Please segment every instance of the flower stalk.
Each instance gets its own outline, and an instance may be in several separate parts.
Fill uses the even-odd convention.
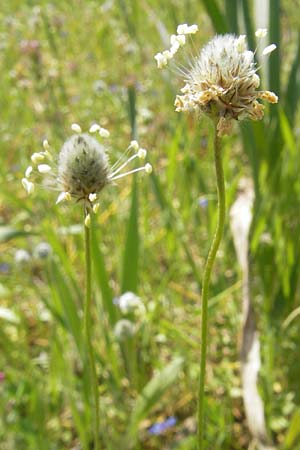
[[[207,342],[208,318],[208,296],[211,274],[218,249],[222,238],[224,227],[226,210],[225,197],[225,188],[222,158],[221,139],[218,134],[217,124],[217,120],[215,121],[214,154],[215,167],[218,196],[218,220],[215,233],[207,258],[203,275],[202,288],[202,303],[201,326],[201,345],[200,368],[200,372],[198,392],[198,450],[204,450],[204,421],[205,417],[204,398],[204,393],[206,366]]]
[[[99,397],[97,377],[95,357],[92,343],[91,330],[91,326],[92,290],[91,286],[92,276],[91,253],[91,239],[90,226],[87,226],[87,218],[90,217],[87,206],[84,209],[84,215],[85,255],[85,278],[86,285],[84,309],[84,332],[87,355],[87,361],[88,375],[90,379],[90,383],[92,394],[92,413],[94,441],[94,450],[100,450],[100,444],[99,440],[100,436],[100,430]]]

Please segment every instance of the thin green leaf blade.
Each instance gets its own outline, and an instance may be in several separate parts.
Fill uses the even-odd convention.
[[[97,231],[94,225],[94,221],[92,221],[91,233],[92,239],[92,253],[93,263],[94,277],[101,293],[102,297],[102,301],[103,307],[107,314],[109,319],[110,325],[114,325],[117,319],[116,309],[113,304],[113,293],[111,288],[109,284],[109,280],[105,266],[105,263],[103,255],[99,246],[98,240]]]
[[[300,440],[300,411],[298,408],[294,413],[290,422],[290,425],[286,434],[285,440],[284,443],[284,448],[288,450],[290,449],[294,449],[294,445],[296,444],[296,440]]]
[[[203,3],[206,10],[208,14],[217,33],[222,34],[228,32],[228,29],[225,18],[218,5],[216,1],[214,0],[203,0]]]
[[[139,241],[138,218],[138,189],[137,184],[135,178],[132,183],[131,202],[131,207],[130,214],[128,222],[127,227],[126,239],[124,249],[122,269],[122,279],[121,286],[122,292],[130,291],[137,292],[138,284]]]

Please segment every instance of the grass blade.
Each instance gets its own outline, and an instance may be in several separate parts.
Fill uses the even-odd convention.
[[[234,33],[238,35],[239,34],[238,27],[238,14],[237,16],[238,8],[238,4],[237,0],[225,0],[225,7],[226,17],[229,28],[228,32]]]
[[[228,27],[224,16],[215,0],[203,0],[203,3],[206,10],[208,14],[217,33],[222,34],[228,32]]]
[[[252,19],[248,0],[243,0],[241,3],[242,7],[244,22],[246,30],[248,43],[249,44],[249,48],[253,50],[256,48],[256,42],[254,36],[254,32],[253,21]]]
[[[113,303],[113,293],[111,288],[109,282],[108,276],[106,271],[104,259],[98,243],[97,234],[94,224],[94,221],[92,221],[91,233],[92,237],[92,254],[93,262],[94,278],[97,283],[102,295],[102,302],[104,310],[106,311],[109,319],[110,325],[114,325],[117,319],[116,309]]]
[[[137,292],[138,282],[138,268],[139,246],[138,214],[138,192],[137,185],[135,177],[132,184],[131,201],[131,207],[130,214],[127,227],[126,240],[124,248],[123,260],[122,269],[122,277],[121,288],[122,292],[130,291]]]
[[[280,0],[270,0],[269,7],[269,29],[270,43],[276,43],[277,47],[276,51],[271,54],[269,58],[269,86],[270,90],[276,92],[276,94],[280,96],[280,75],[281,71],[280,64],[280,13],[279,15],[280,7]],[[272,116],[277,114],[276,108],[271,108]]]
[[[295,57],[291,69],[288,81],[285,98],[285,107],[287,116],[292,126],[294,122],[295,115],[297,108],[299,98],[300,76],[299,72],[300,58],[300,33],[298,36],[297,52],[296,50]]]

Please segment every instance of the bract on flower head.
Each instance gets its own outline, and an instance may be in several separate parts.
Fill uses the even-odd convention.
[[[144,160],[147,154],[146,150],[140,147],[137,141],[132,141],[126,151],[116,163],[111,168],[105,145],[104,147],[95,137],[87,133],[83,133],[79,124],[73,124],[71,128],[76,133],[65,141],[56,159],[52,153],[50,145],[46,139],[43,143],[44,151],[33,154],[31,158],[31,165],[25,170],[25,176],[22,180],[23,185],[28,194],[34,193],[35,184],[39,178],[50,188],[60,191],[56,203],[60,203],[64,201],[69,201],[73,199],[77,201],[82,200],[87,206],[91,206],[91,210],[95,213],[99,210],[98,195],[106,185],[111,184],[116,180],[130,174],[140,171],[150,173],[152,169],[151,165],[147,163],[139,167],[124,172],[125,167],[135,159]],[[109,136],[109,131],[97,124],[93,124],[90,129],[91,134],[99,133],[100,138],[105,138]],[[134,152],[129,157],[125,156],[130,152]]]
[[[270,103],[278,103],[278,97],[272,91],[259,91],[260,79],[257,73],[257,68],[254,58],[254,52],[248,49],[245,35],[237,36],[228,34],[215,36],[200,52],[193,60],[190,67],[185,70],[185,85],[181,90],[182,95],[176,95],[175,106],[177,111],[204,113],[217,120],[218,135],[230,134],[233,120],[242,120],[248,118],[254,120],[261,120],[264,114],[264,105],[260,103],[258,99],[266,100]],[[276,49],[276,44],[272,44],[263,49],[262,56],[267,55]],[[258,29],[256,35],[258,39],[264,38],[268,30]],[[176,29],[182,32],[191,29],[185,24]],[[167,65],[165,60],[161,57],[159,66]]]

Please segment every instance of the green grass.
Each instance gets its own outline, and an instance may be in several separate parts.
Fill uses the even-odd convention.
[[[201,31],[195,38],[195,45],[200,47],[217,32],[248,32],[253,43],[254,18],[252,2],[177,0],[163,2],[159,0],[102,2],[92,1],[40,1],[40,10],[29,0],[23,2],[3,0],[0,14],[1,108],[0,137],[0,269],[0,370],[6,377],[0,383],[0,448],[4,450],[91,450],[92,433],[88,378],[82,363],[84,355],[82,320],[84,284],[84,251],[81,209],[77,204],[55,205],[56,193],[41,189],[28,199],[20,183],[31,154],[39,150],[45,136],[57,152],[70,134],[70,124],[77,121],[85,130],[94,120],[109,128],[111,135],[108,141],[111,162],[115,161],[134,137],[148,150],[148,158],[154,169],[152,175],[127,178],[102,192],[100,210],[92,229],[94,324],[93,337],[97,361],[101,415],[101,441],[103,450],[195,450],[196,399],[199,359],[201,274],[217,218],[211,131],[208,120],[175,113],[173,103],[182,82],[176,73],[157,70],[153,56],[167,45],[165,41],[180,22],[198,23]],[[242,124],[233,136],[224,139],[224,161],[228,209],[236,198],[240,177],[252,177],[255,188],[254,218],[251,231],[251,285],[261,335],[262,363],[259,388],[265,403],[268,429],[281,450],[300,449],[299,392],[299,315],[285,328],[283,322],[299,305],[300,166],[298,129],[299,125],[299,33],[292,17],[298,12],[271,1],[270,27],[271,39],[280,44],[278,54],[270,56],[270,72],[263,86],[280,92],[280,105],[267,109],[263,122]],[[241,327],[241,277],[227,220],[227,224],[210,289],[208,367],[206,391],[207,425],[207,450],[247,450],[251,439],[246,423],[240,393],[239,358],[239,339]],[[143,316],[122,315],[112,299],[130,289],[144,301],[146,312]],[[48,260],[31,259],[28,264],[17,264],[13,255],[21,247],[33,255],[36,244],[47,241],[54,251]],[[136,323],[136,336],[119,343],[114,334],[114,325],[122,317]],[[177,424],[161,435],[155,436],[147,432],[150,425],[175,415]],[[27,40],[38,41],[38,52],[28,50]],[[201,208],[198,202],[200,197],[208,198],[208,207]],[[7,319],[4,307],[16,315]]]

